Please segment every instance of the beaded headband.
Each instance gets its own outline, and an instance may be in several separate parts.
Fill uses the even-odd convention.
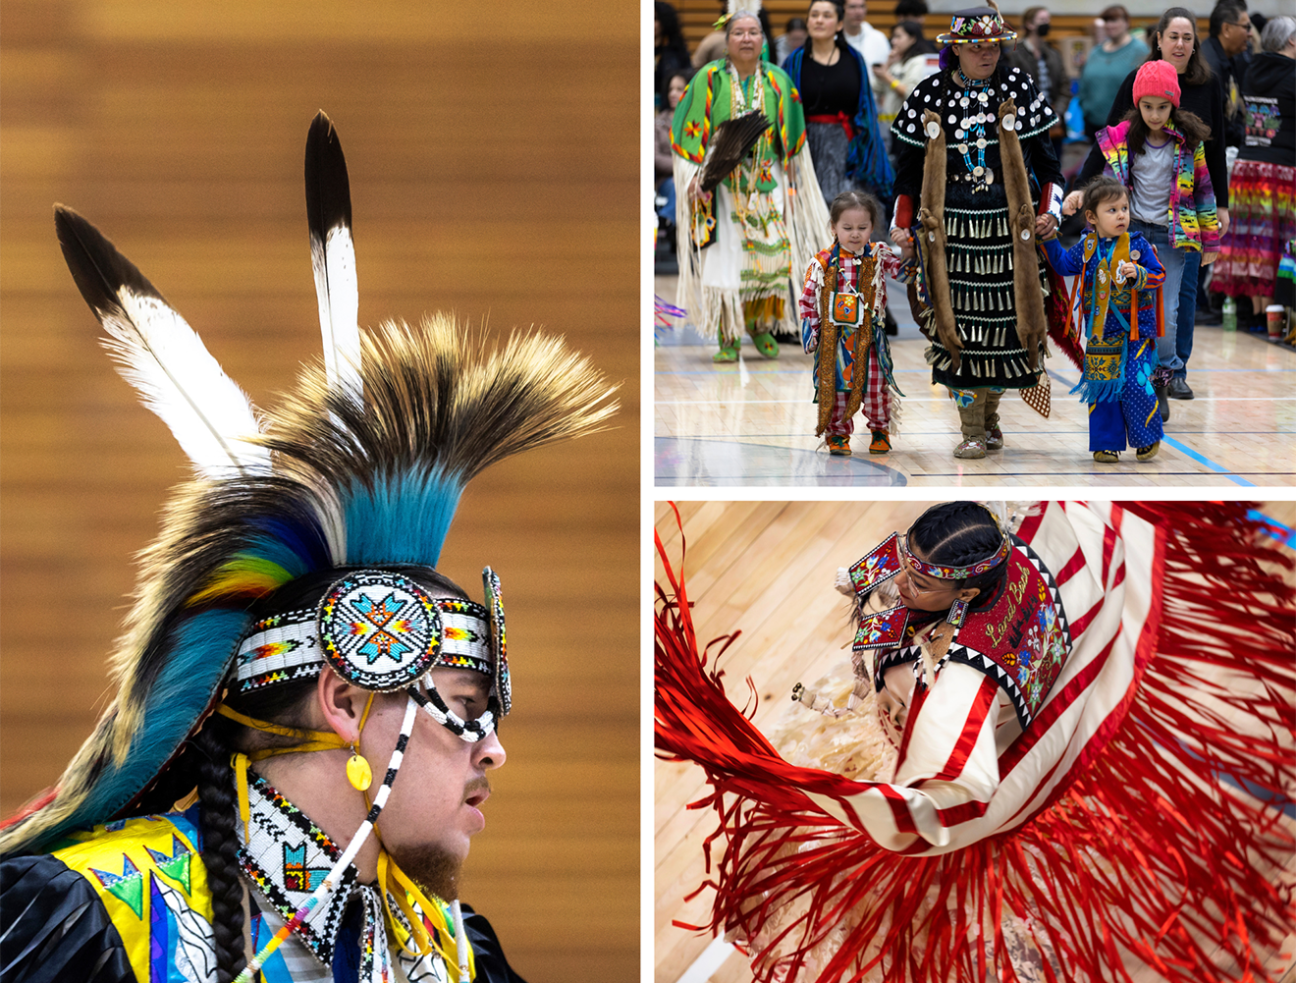
[[[936,42],[943,45],[1014,40],[1017,36],[1016,32],[1009,28],[996,8],[988,7],[961,10],[952,15],[950,31],[937,37]]]
[[[467,668],[492,678],[492,709],[477,721],[463,721],[450,711],[428,680],[428,695],[418,702],[441,723],[465,739],[477,740],[492,731],[494,718],[506,715],[511,707],[511,687],[506,654],[503,606],[498,576],[488,566],[483,572],[487,606],[459,598],[437,598],[407,576],[386,570],[353,570],[330,586],[317,606],[280,613],[256,622],[238,647],[235,673],[240,692],[246,692],[277,683],[317,676],[326,664],[343,678],[367,690],[385,692],[415,686],[434,668]]]
[[[899,544],[905,561],[916,572],[940,580],[962,580],[980,575],[993,569],[1006,560],[1011,551],[1011,539],[1005,536],[1000,546],[991,557],[966,567],[955,567],[929,563],[919,559],[908,549],[907,542]]]
[[[961,580],[980,575],[996,567],[1007,558],[1011,550],[1011,540],[1006,536],[995,554],[986,559],[965,567],[955,567],[929,563],[919,559],[907,548],[907,541],[901,539],[898,533],[893,533],[850,568],[848,572],[856,595],[866,595],[882,583],[896,576],[906,563],[916,572],[939,580]]]

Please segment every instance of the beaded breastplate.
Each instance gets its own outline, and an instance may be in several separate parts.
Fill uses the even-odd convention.
[[[1056,581],[1041,559],[1028,545],[1014,537],[1005,582],[998,596],[988,608],[970,610],[961,627],[957,628],[937,671],[950,661],[964,664],[993,678],[1010,697],[1023,731],[1029,726],[1048,696],[1072,649],[1071,631]],[[884,672],[893,666],[920,660],[921,653],[912,628],[906,632],[906,645],[880,652],[875,659],[874,684],[880,691]]]

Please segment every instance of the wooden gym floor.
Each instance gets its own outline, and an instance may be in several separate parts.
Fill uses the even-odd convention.
[[[54,234],[51,205],[59,200],[85,214],[158,286],[259,406],[273,405],[321,345],[304,210],[303,165],[307,126],[321,107],[334,119],[349,164],[363,327],[442,309],[502,337],[533,324],[562,335],[620,387],[621,412],[608,432],[527,454],[489,469],[465,493],[441,568],[476,597],[483,565],[492,564],[504,582],[516,703],[500,734],[508,753],[465,870],[464,898],[492,919],[513,967],[526,979],[639,979],[639,508],[639,13],[636,4],[448,4],[155,0],[5,0],[0,19],[0,306],[3,313],[0,371],[0,813],[7,814],[58,777],[113,692],[104,667],[135,579],[132,557],[154,537],[167,489],[187,477],[185,458],[163,425],[140,405],[98,345],[99,328],[68,274]]]
[[[655,485],[738,486],[795,485],[900,487],[905,485],[1146,487],[1151,486],[1283,486],[1296,478],[1296,349],[1269,343],[1264,336],[1197,325],[1188,376],[1196,399],[1170,402],[1171,415],[1159,456],[1141,465],[1128,450],[1117,465],[1096,464],[1088,450],[1087,408],[1068,392],[1079,380],[1079,371],[1060,354],[1047,360],[1052,384],[1052,412],[1046,420],[1009,392],[1000,406],[1006,448],[977,461],[955,459],[951,452],[960,440],[958,416],[943,387],[933,386],[924,357],[925,343],[909,313],[902,288],[892,283],[887,294],[901,329],[891,340],[898,384],[905,393],[902,422],[890,454],[871,457],[863,417],[856,415],[851,458],[831,457],[814,433],[817,409],[811,401],[812,359],[798,345],[783,344],[778,360],[766,360],[745,340],[738,364],[713,365],[713,347],[687,326],[658,330],[654,359]],[[675,301],[675,277],[657,277],[655,289],[668,302]]]
[[[831,587],[837,567],[848,566],[891,531],[906,528],[931,502],[750,502],[678,502],[687,548],[684,569],[699,645],[736,630],[743,632],[721,659],[729,694],[738,701],[747,698],[746,680],[750,679],[760,700],[753,721],[764,730],[781,715],[796,681],[810,682],[847,657],[851,632],[846,624],[843,598]],[[702,797],[706,786],[701,769],[691,763],[656,762],[654,777],[654,983],[748,983],[752,977],[745,958],[728,944],[672,926],[673,919],[696,925],[706,921],[711,895],[707,890],[689,902],[683,899],[704,880],[703,841],[716,827],[711,809],[688,810],[685,805]],[[682,536],[668,503],[655,505],[654,522],[678,574]],[[1296,934],[1288,934],[1280,954],[1272,954],[1267,966],[1281,972],[1281,983],[1296,982]],[[1258,510],[1290,531],[1296,524],[1296,502],[1259,504]],[[1131,970],[1136,983],[1150,983],[1159,976]],[[1295,856],[1283,876],[1296,877]],[[660,558],[656,559],[655,576],[664,583]],[[1295,832],[1296,821],[1285,822]]]

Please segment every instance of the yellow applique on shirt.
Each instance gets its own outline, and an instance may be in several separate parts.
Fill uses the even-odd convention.
[[[197,850],[196,833],[162,816],[150,816],[97,826],[92,831],[75,833],[51,854],[85,878],[94,889],[120,936],[137,979],[151,979],[151,931],[155,914],[165,922],[168,913],[155,907],[163,904],[176,916],[194,924],[188,926],[209,945],[212,909],[205,868]]]

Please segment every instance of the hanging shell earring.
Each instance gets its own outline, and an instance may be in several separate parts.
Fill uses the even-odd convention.
[[[966,616],[969,606],[967,601],[960,599],[955,599],[948,612],[945,621],[956,628],[961,627]]]
[[[371,786],[373,778],[372,768],[366,758],[359,754],[357,745],[352,744],[352,755],[346,764],[346,773],[349,783],[357,790],[363,792]]]

